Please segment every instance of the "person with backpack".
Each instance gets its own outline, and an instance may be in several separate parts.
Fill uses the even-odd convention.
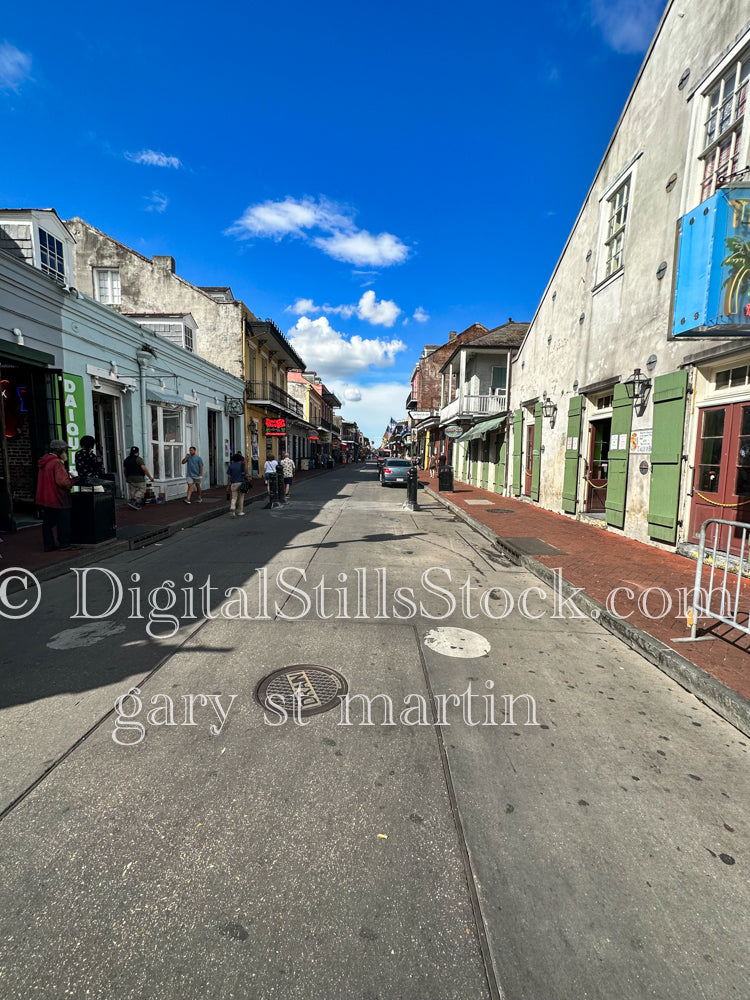
[[[244,459],[242,453],[236,451],[227,467],[227,485],[230,496],[230,516],[244,516],[244,509],[245,493],[247,489],[248,475]]]
[[[136,510],[142,509],[146,489],[145,484],[147,478],[153,483],[154,479],[147,468],[137,446],[132,446],[129,454],[124,461],[124,471],[130,494],[128,506]]]

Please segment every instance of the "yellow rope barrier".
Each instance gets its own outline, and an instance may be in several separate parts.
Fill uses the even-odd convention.
[[[586,478],[586,483],[590,486],[595,489],[601,489],[606,488],[607,484],[608,484],[608,480],[599,485],[594,484],[594,483],[587,479]]]
[[[750,504],[750,500],[742,501],[735,503],[721,503],[710,499],[699,492],[694,490],[693,495],[698,497],[707,503],[719,507],[738,508],[745,505]]]

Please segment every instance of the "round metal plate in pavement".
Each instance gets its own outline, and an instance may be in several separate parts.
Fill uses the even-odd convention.
[[[262,679],[257,686],[254,693],[256,701],[263,707],[283,706],[289,715],[309,716],[325,712],[338,706],[340,697],[348,692],[347,680],[338,672],[328,667],[311,664],[296,664],[279,669]],[[273,700],[269,702],[268,697],[273,695]]]

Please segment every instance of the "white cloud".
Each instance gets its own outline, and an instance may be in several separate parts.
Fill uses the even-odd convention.
[[[298,298],[292,306],[288,306],[285,310],[296,315],[314,315],[320,313],[328,315],[337,315],[348,320],[354,316],[373,325],[392,327],[402,311],[393,300],[377,300],[374,291],[366,291],[356,305],[348,304],[333,306],[327,303],[320,306],[316,305],[312,299]]]
[[[413,319],[420,323],[427,322],[430,318],[429,314],[420,306],[418,306],[413,314]]]
[[[292,305],[285,308],[285,312],[290,312],[296,315],[310,314],[314,314],[320,311],[320,307],[315,306],[313,299],[298,298]]]
[[[147,195],[145,199],[148,203],[145,210],[160,213],[164,212],[169,202],[167,196],[161,192],[154,190],[149,197]]]
[[[256,237],[280,240],[286,237],[302,238],[336,260],[360,266],[382,267],[403,263],[409,255],[409,248],[397,237],[389,233],[372,234],[355,226],[353,210],[322,197],[297,199],[288,196],[282,201],[268,201],[248,207],[241,217],[226,230],[226,234],[245,239]]]
[[[334,375],[343,376],[366,371],[372,366],[378,368],[387,367],[394,364],[396,354],[406,349],[406,344],[399,340],[365,339],[356,335],[349,337],[333,329],[325,315],[313,320],[303,315],[287,335],[295,350],[300,354],[308,368],[317,371],[324,380]]]
[[[327,254],[337,260],[356,265],[368,265],[378,267],[389,266],[402,263],[408,258],[409,248],[392,234],[384,233],[375,236],[364,230],[352,232],[338,232],[329,237],[318,237],[313,242]]]
[[[179,158],[149,149],[141,151],[135,154],[127,152],[124,154],[126,159],[139,164],[166,168],[179,169],[182,165]]]
[[[591,0],[591,11],[592,23],[600,29],[607,45],[617,52],[623,54],[636,54],[644,52],[648,47],[664,8],[664,0]]]
[[[30,79],[31,67],[31,56],[21,51],[8,42],[1,42],[0,47],[0,90],[17,91],[26,80]]]
[[[393,326],[401,311],[393,300],[383,300],[377,301],[374,291],[368,290],[361,296],[357,309],[357,316],[373,325]]]
[[[405,404],[410,388],[408,381],[400,382],[393,381],[365,384],[346,379],[325,380],[327,387],[336,394],[343,404],[341,413],[345,420],[356,420],[360,429],[372,440],[379,443],[391,417],[398,419],[405,415]],[[360,395],[358,399],[347,398],[347,392]]]
[[[344,401],[355,402],[361,401],[362,397],[362,391],[356,386],[349,386],[343,390]]]

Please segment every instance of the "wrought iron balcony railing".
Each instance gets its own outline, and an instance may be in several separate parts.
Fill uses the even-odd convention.
[[[245,386],[246,402],[261,403],[271,403],[298,417],[303,417],[304,411],[302,403],[273,383],[260,381],[246,381]]]

